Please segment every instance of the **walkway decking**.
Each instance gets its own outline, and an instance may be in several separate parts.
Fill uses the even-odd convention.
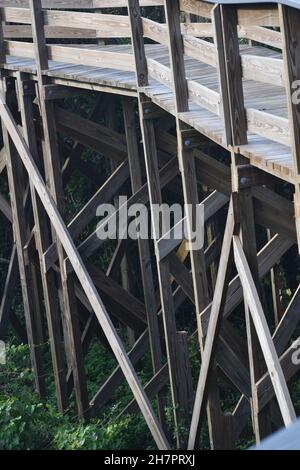
[[[99,85],[110,88],[118,89],[121,94],[134,94],[137,90],[135,73],[106,68],[69,64],[50,60],[47,75],[55,79],[62,79],[66,84],[75,85],[92,89]],[[248,145],[240,146],[240,153],[248,158],[253,165],[285,180],[293,182],[292,159],[290,146],[274,141],[274,133],[276,139],[276,129],[270,127],[270,140],[251,132],[251,127],[248,133]],[[287,101],[284,88],[251,80],[243,80],[244,87],[245,107],[251,109],[256,109],[287,119],[288,115],[287,106]],[[190,100],[188,112],[181,114],[181,119],[195,129],[225,148],[227,148],[224,138],[225,132],[222,118],[203,108]],[[219,86],[216,68],[185,56],[186,73],[188,78],[218,93]],[[159,81],[150,76],[149,86],[143,90],[156,104],[170,113],[174,115],[174,103],[172,90],[163,83],[165,76]],[[34,59],[7,56],[7,61],[5,68],[12,71],[20,71],[32,74],[37,73]],[[166,67],[170,67],[168,49],[165,45],[146,45],[147,57]],[[271,58],[281,58],[281,54],[265,48],[244,46],[241,51],[243,55],[267,56]],[[130,45],[104,46],[87,45],[88,49],[129,54],[133,51]],[[288,136],[282,135],[282,129],[278,127],[278,136],[280,141]],[[269,131],[267,122],[264,127],[264,132]],[[85,46],[72,46],[83,49]]]

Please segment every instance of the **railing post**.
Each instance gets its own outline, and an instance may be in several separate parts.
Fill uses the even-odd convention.
[[[290,125],[291,139],[292,154],[295,176],[300,176],[300,104],[293,98],[293,94],[295,91],[294,83],[298,80],[300,80],[300,10],[282,5],[279,5],[279,10],[281,30],[283,46],[284,70],[285,74],[287,98],[288,98],[288,112]]]
[[[5,64],[6,58],[5,44],[4,39],[3,20],[3,15],[2,8],[0,8],[0,66],[2,67],[3,64]]]
[[[290,135],[294,176],[296,181],[294,199],[296,228],[299,253],[300,251],[300,184],[299,180],[300,174],[300,104],[298,99],[294,98],[293,94],[296,90],[295,86],[297,86],[300,79],[300,12],[298,9],[282,5],[278,5],[279,11],[280,23],[283,46],[284,72],[285,72],[287,98],[288,102],[288,112]]]
[[[137,86],[142,87],[148,86],[148,69],[143,36],[143,24],[140,9],[139,0],[128,0],[128,13],[130,22],[131,32],[131,36],[133,52],[135,59],[136,70]]]
[[[225,124],[229,121],[230,129],[227,123],[226,136],[229,141],[231,131],[231,145],[236,146],[247,144],[247,125],[244,101],[244,97],[242,79],[242,70],[239,46],[238,30],[237,29],[238,23],[236,7],[232,5],[220,5],[215,8],[214,12],[215,38],[218,55],[218,70],[223,103],[224,118]]]
[[[188,111],[188,94],[187,81],[185,72],[184,53],[183,39],[182,39],[180,19],[180,5],[179,0],[165,0],[165,10],[167,26],[168,30],[169,48],[170,59],[173,83],[174,97],[175,102],[176,114]]]

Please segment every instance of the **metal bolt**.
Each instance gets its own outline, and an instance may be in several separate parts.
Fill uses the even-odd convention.
[[[186,139],[184,142],[184,144],[187,148],[188,147],[191,145],[191,140],[190,139]]]
[[[241,177],[240,182],[241,185],[244,185],[248,183],[249,179],[246,177]]]

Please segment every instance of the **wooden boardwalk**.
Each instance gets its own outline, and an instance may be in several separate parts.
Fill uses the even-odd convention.
[[[275,85],[245,79],[243,83],[244,89],[245,106],[248,111],[248,144],[240,147],[240,153],[249,159],[251,164],[289,182],[294,182],[292,156],[289,141],[287,97],[284,88]],[[138,92],[138,89],[134,72],[105,68],[64,63],[56,61],[50,61],[47,76],[54,78],[53,83],[61,83],[54,79],[65,80],[67,85],[84,86],[88,89],[95,90],[95,85],[120,89],[121,94]],[[170,66],[169,55],[167,46],[154,44],[146,47],[147,58],[151,61],[149,85],[142,90],[153,102],[175,116],[173,93],[170,87],[171,81],[167,70]],[[224,120],[209,109],[205,109],[197,102],[197,86],[194,95],[190,98],[189,111],[180,115],[181,119],[186,123],[223,147],[228,148],[226,141]],[[185,57],[185,63],[186,77],[194,83],[201,85],[218,94],[219,90],[218,77],[216,68],[189,57]],[[34,60],[9,55],[6,59],[5,69],[12,71],[19,71],[36,75],[36,66]],[[241,52],[243,56],[250,56],[273,58],[277,60],[282,60],[282,55],[267,48],[243,46]],[[84,47],[80,45],[76,49],[108,52],[129,55],[131,51],[131,46],[124,45],[114,46],[105,46],[91,45]],[[256,110],[267,114],[267,116],[255,113]],[[72,82],[79,82],[80,85]]]
[[[199,445],[199,434],[207,413],[211,446],[216,449],[233,448],[251,417],[256,442],[271,433],[273,427],[290,426],[297,418],[287,384],[300,371],[300,365],[292,363],[293,347],[290,343],[299,323],[300,286],[292,290],[288,303],[284,298],[277,264],[300,246],[300,112],[297,98],[300,76],[300,11],[288,3],[236,2],[235,6],[197,0],[0,0],[0,53],[1,75],[0,112],[4,145],[0,155],[0,174],[7,174],[10,197],[0,194],[0,211],[14,230],[14,243],[0,310],[0,339],[4,338],[9,323],[20,337],[29,341],[37,393],[45,396],[43,345],[46,334],[49,338],[58,409],[66,411],[71,393],[74,389],[78,415],[87,420],[113,399],[114,392],[126,379],[134,396],[120,415],[141,412],[159,449],[174,447],[194,449]],[[136,240],[139,257],[138,289],[132,285],[127,241],[118,240],[106,273],[94,262],[104,245],[94,226],[97,207],[127,193],[129,207],[136,203],[149,205],[153,222],[155,206],[164,202],[167,195],[185,206],[204,207],[204,222],[196,227],[191,213],[185,214],[178,224],[151,240]],[[94,336],[113,354],[119,364],[93,397],[89,397],[84,360]],[[82,173],[96,190],[69,221],[64,202],[68,183],[74,171]],[[62,108],[61,99],[93,96],[95,104],[85,117]],[[27,332],[11,310],[19,266]],[[106,181],[101,180],[96,163],[80,157],[88,147],[112,166]],[[201,358],[197,388],[193,386],[189,349],[191,343],[198,339]],[[150,349],[153,377],[142,386],[137,373],[142,359]],[[230,409],[222,410],[220,395],[229,385],[239,397]],[[166,387],[171,393],[175,429],[169,430],[166,421]],[[182,324],[182,310],[187,303],[194,317],[195,331]],[[271,285],[272,309],[265,315],[264,282]],[[204,246],[192,248],[193,232],[205,232]],[[120,324],[128,333],[129,349],[119,337]],[[244,336],[231,318],[243,316]],[[150,19],[153,5],[160,20]],[[107,12],[107,8],[118,8],[118,14]],[[176,439],[172,443],[166,438],[174,433]],[[174,240],[176,227],[181,235]]]

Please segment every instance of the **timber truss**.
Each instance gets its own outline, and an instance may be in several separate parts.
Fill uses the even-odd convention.
[[[277,265],[299,244],[299,106],[293,103],[290,86],[300,71],[300,12],[285,5],[228,6],[193,0],[128,0],[124,1],[84,0],[61,1],[13,0],[1,2],[0,44],[1,82],[0,105],[3,145],[0,155],[0,174],[8,179],[9,196],[0,193],[0,209],[7,224],[12,224],[14,240],[0,307],[0,339],[5,339],[9,323],[21,340],[29,343],[37,393],[46,399],[43,348],[49,340],[58,409],[65,412],[74,390],[78,416],[88,421],[110,402],[115,391],[126,380],[132,392],[132,400],[119,415],[142,413],[158,449],[198,448],[200,427],[207,421],[212,449],[232,449],[251,419],[256,442],[283,424],[288,427],[297,418],[287,383],[299,372],[300,364],[292,361],[300,316],[300,287],[295,287],[288,302],[284,303]],[[152,213],[154,205],[172,200],[204,208],[206,241],[202,250],[190,250],[190,241],[196,227],[190,213],[179,223],[188,225],[188,238],[174,239],[175,227],[154,241],[140,239],[135,242],[139,259],[138,274],[143,293],[138,295],[131,282],[127,240],[119,239],[106,273],[95,262],[104,245],[94,226],[97,206],[127,194],[129,207],[136,203],[148,204]],[[118,365],[93,397],[89,396],[84,360],[94,337],[116,358]],[[74,171],[82,173],[96,191],[72,218],[66,218],[65,191]],[[64,108],[62,99],[93,96],[93,105],[85,118]],[[11,307],[19,277],[21,281],[26,331]],[[96,164],[81,157],[88,147],[109,164],[109,177],[102,179]],[[153,376],[145,385],[137,378],[141,360],[150,350]],[[196,384],[191,375],[190,343],[197,342],[201,357]],[[223,384],[240,396],[233,408],[222,409]],[[159,24],[147,18],[147,6],[161,8],[163,21]],[[172,430],[166,421],[166,395],[170,391],[174,421]],[[272,287],[272,312],[267,311],[263,285],[267,279]],[[183,307],[187,305],[194,318],[194,331],[185,329]],[[285,186],[295,188],[294,203],[282,195]],[[119,331],[127,327],[130,349],[122,341]],[[108,7],[125,8],[122,15],[106,14]],[[115,38],[131,38],[131,44],[116,45]],[[243,316],[243,329],[235,319]],[[270,45],[280,52],[271,52]]]

